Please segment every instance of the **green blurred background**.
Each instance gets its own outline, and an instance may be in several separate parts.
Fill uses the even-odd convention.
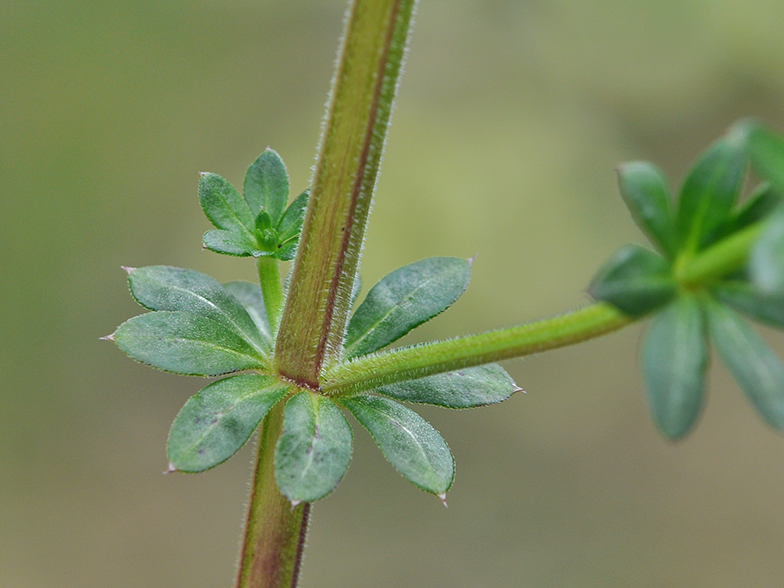
[[[1,1],[0,6],[0,237],[3,252],[0,314],[0,584],[5,588],[204,587],[231,586],[250,471],[250,446],[221,468],[196,476],[163,476],[167,430],[180,405],[206,382],[163,374],[136,364],[99,338],[141,310],[131,301],[120,265],[168,264],[199,269],[224,280],[253,278],[252,263],[200,251],[200,236],[208,227],[197,202],[197,171],[214,171],[240,185],[246,166],[269,144],[283,155],[298,193],[308,182],[343,15],[343,0]],[[457,305],[407,342],[518,323],[586,303],[585,287],[599,264],[626,242],[642,242],[617,193],[613,168],[625,159],[655,160],[677,184],[696,154],[738,117],[755,115],[784,130],[784,4],[778,0],[600,0],[422,0],[366,242],[363,276],[366,287],[400,265],[431,255],[477,256],[471,289]],[[670,444],[659,438],[649,420],[637,367],[640,326],[597,341],[506,365],[526,391],[500,406],[469,412],[423,410],[451,444],[459,466],[447,509],[397,476],[362,430],[356,432],[354,463],[337,492],[315,506],[302,588],[379,586],[480,587],[778,587],[784,572],[784,439],[762,424],[718,362],[710,369],[710,401],[699,427],[684,443]],[[782,353],[784,337],[767,333]]]

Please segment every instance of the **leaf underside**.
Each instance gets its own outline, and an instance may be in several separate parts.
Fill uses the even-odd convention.
[[[273,345],[273,341],[272,332],[266,312],[262,291],[259,285],[253,283],[241,281],[237,281],[224,284],[224,288],[236,298],[238,302],[242,305],[259,331],[267,346],[271,349]]]
[[[172,467],[184,472],[200,472],[218,465],[236,453],[247,441],[271,408],[286,394],[289,386],[272,377],[254,374],[226,378],[210,384],[188,400],[173,422],[168,439],[168,455]]]
[[[680,439],[692,428],[703,404],[704,382],[708,359],[704,320],[699,304],[693,295],[682,295],[655,317],[645,337],[642,350],[643,374],[646,384],[648,400],[654,420],[663,434],[670,439]]]
[[[494,404],[504,401],[520,389],[502,367],[497,364],[489,364],[477,367],[468,368],[380,387],[376,391],[380,394],[401,401],[434,405],[454,409],[472,408]]]
[[[441,496],[451,487],[454,477],[454,459],[446,443],[438,432],[424,419],[413,411],[390,399],[367,395],[358,395],[340,401],[370,433],[387,459],[402,475],[422,490]]]
[[[129,284],[133,296],[145,308],[155,311],[186,311],[209,318],[234,331],[241,335],[257,347],[269,349],[269,341],[265,341],[258,328],[245,308],[224,286],[210,276],[197,271],[167,266],[150,266],[131,270],[129,277]]]
[[[708,321],[711,337],[722,359],[759,413],[773,428],[784,429],[784,366],[779,358],[756,332],[730,309],[721,304],[711,301],[707,305]]]
[[[275,476],[280,491],[292,502],[311,502],[324,497],[336,487],[345,473],[351,458],[353,434],[351,428],[339,408],[327,398],[304,391],[290,398],[284,410],[283,430],[276,447],[275,456]]]
[[[157,311],[135,317],[119,326],[114,335],[114,339],[119,348],[135,360],[165,371],[187,375],[214,376],[253,368],[266,369],[267,359],[240,335],[209,318],[183,311]]]

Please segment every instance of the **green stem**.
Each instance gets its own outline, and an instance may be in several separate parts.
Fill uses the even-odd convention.
[[[339,66],[333,81],[327,124],[323,135],[297,257],[276,347],[277,367],[280,373],[304,386],[318,388],[322,367],[336,361],[341,351],[353,284],[357,269],[373,192],[404,54],[415,0],[354,0],[350,10]]]
[[[276,443],[282,428],[284,402],[279,402],[266,417],[259,437],[257,462],[247,518],[236,588],[296,588],[307,526],[310,506],[307,502],[292,508],[292,504],[279,492],[274,475],[274,459]]]
[[[259,257],[256,261],[259,278],[267,315],[273,338],[276,334],[279,326],[284,303],[283,291],[280,277],[278,260],[271,257]]]
[[[752,247],[761,234],[767,223],[756,223],[733,234],[693,257],[689,259],[680,260],[676,264],[675,277],[678,282],[686,286],[692,286],[704,284],[708,281],[722,277],[745,266]]]
[[[474,335],[398,349],[389,352],[369,355],[335,367],[325,374],[325,384],[321,387],[325,393],[333,395],[353,394],[379,386],[463,368],[536,353],[573,344],[617,330],[636,319],[623,314],[609,304],[599,303],[556,317],[536,322]]]
[[[415,0],[354,0],[351,6],[338,67],[332,87],[328,118],[322,139],[298,253],[285,307],[276,259],[260,258],[256,263],[272,332],[279,331],[275,354],[278,373],[305,386],[318,387],[322,367],[340,353],[364,233],[404,53]],[[283,402],[267,415],[260,436],[258,457],[236,588],[295,588],[307,524],[309,504],[293,507],[277,488],[274,459],[275,447],[282,428]]]

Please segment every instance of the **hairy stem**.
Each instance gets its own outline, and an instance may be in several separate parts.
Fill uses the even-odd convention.
[[[265,308],[273,338],[277,332],[279,326],[284,304],[284,299],[279,269],[279,264],[278,260],[271,257],[259,257],[256,261],[260,284],[264,300]]]
[[[617,330],[635,320],[625,315],[609,304],[598,303],[582,309],[553,318],[517,326],[449,340],[424,344],[371,355],[337,366],[325,373],[325,383],[322,388],[325,393],[339,395],[361,392],[379,386],[454,370],[532,354],[573,344]]]
[[[310,504],[306,503],[294,507],[278,490],[274,473],[274,457],[276,443],[282,428],[284,403],[280,402],[266,417],[259,437],[257,462],[250,500],[236,588],[296,588],[307,527]]]
[[[337,359],[342,346],[352,287],[357,269],[364,233],[404,54],[415,0],[353,0],[338,67],[333,83],[327,122],[322,139],[302,234],[277,344],[276,353],[279,372],[304,386],[318,388],[322,367]]]
[[[351,5],[339,62],[331,92],[330,105],[289,292],[284,304],[276,260],[261,258],[257,264],[268,317],[274,333],[279,328],[275,354],[278,373],[307,387],[318,387],[322,367],[340,352],[369,210],[406,45],[415,0],[354,0]],[[282,425],[283,402],[266,417],[260,438],[258,458],[241,557],[237,588],[295,588],[307,525],[309,504],[293,507],[277,488],[274,459],[275,447]]]

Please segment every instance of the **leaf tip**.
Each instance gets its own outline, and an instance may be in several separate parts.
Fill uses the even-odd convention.
[[[446,509],[448,506],[446,499],[446,492],[438,494],[437,495],[437,496],[441,501]]]
[[[172,462],[169,462],[168,466],[166,471],[163,472],[164,475],[177,472],[179,471],[176,467]]]
[[[478,253],[477,253],[473,256],[467,259],[467,261],[470,269],[478,256]]]
[[[300,500],[291,500],[291,511],[293,511],[298,505],[302,503],[302,501]]]
[[[104,336],[100,337],[99,340],[104,340],[108,341],[115,342],[115,333],[111,333],[111,334]]]
[[[523,388],[516,385],[515,386],[513,393],[517,393],[520,392],[524,394],[528,394],[527,393]]]
[[[137,268],[129,266],[120,266],[122,270],[123,270],[129,275],[131,275]]]

